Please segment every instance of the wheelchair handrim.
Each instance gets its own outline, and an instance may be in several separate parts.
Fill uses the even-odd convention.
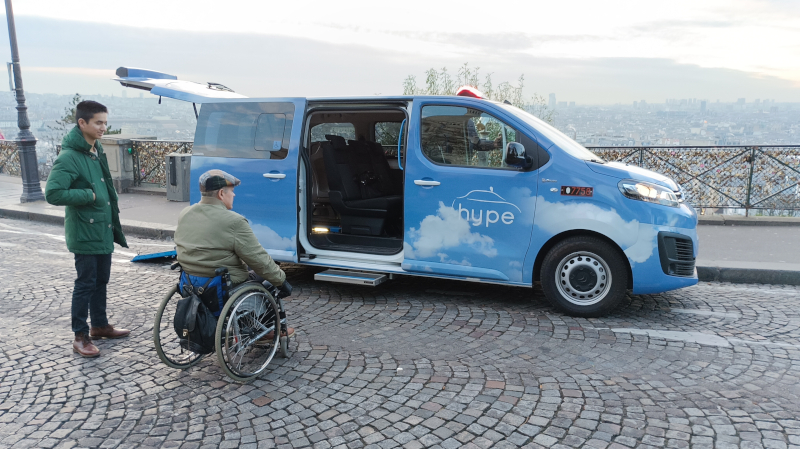
[[[260,338],[276,328],[275,323],[278,310],[273,307],[271,302],[262,292],[254,291],[239,299],[226,318],[226,323],[222,348],[228,368],[237,375],[243,377],[250,377],[260,374],[272,360],[277,350],[279,332],[274,332],[272,347],[268,349],[258,342]],[[268,317],[270,308],[274,315],[271,321],[271,326],[264,325],[263,321]],[[249,357],[256,360],[255,367],[247,366]],[[260,302],[264,310],[260,313],[256,311]],[[245,310],[246,306],[253,310]],[[264,350],[264,354],[257,353]],[[263,358],[263,362],[257,361]]]

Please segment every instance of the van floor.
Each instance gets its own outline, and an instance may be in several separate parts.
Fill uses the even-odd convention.
[[[398,237],[378,237],[358,235],[348,235],[336,233],[317,234],[313,233],[309,235],[309,241],[315,248],[379,255],[390,255],[398,253],[403,247],[403,239]]]

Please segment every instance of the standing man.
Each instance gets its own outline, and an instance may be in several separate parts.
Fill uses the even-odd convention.
[[[49,204],[66,206],[65,217],[65,232],[67,248],[75,255],[76,278],[72,298],[72,329],[75,334],[73,350],[84,357],[95,357],[100,355],[100,350],[92,343],[92,338],[119,338],[127,336],[131,331],[124,329],[116,329],[108,323],[106,313],[107,293],[114,243],[127,248],[119,218],[118,198],[113,185],[106,157],[99,141],[107,129],[107,107],[95,101],[83,101],[77,105],[75,116],[77,124],[63,139],[61,152],[54,164],[46,185],[45,196]],[[91,316],[91,331],[87,323],[87,316]]]

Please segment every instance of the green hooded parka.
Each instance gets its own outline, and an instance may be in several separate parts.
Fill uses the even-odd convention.
[[[96,156],[91,151],[91,147],[84,137],[79,127],[75,126],[62,140],[62,149],[52,168],[46,184],[45,197],[49,204],[66,206],[65,217],[65,233],[67,247],[71,253],[92,255],[113,253],[115,242],[127,249],[127,243],[121,227],[119,216],[118,197],[113,185],[106,156],[99,141],[95,142]]]

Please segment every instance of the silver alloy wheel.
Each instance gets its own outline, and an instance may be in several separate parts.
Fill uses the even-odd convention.
[[[573,304],[580,306],[588,306],[598,303],[608,294],[612,280],[611,273],[605,261],[595,254],[588,252],[574,252],[561,260],[555,273],[556,284],[562,297]]]

